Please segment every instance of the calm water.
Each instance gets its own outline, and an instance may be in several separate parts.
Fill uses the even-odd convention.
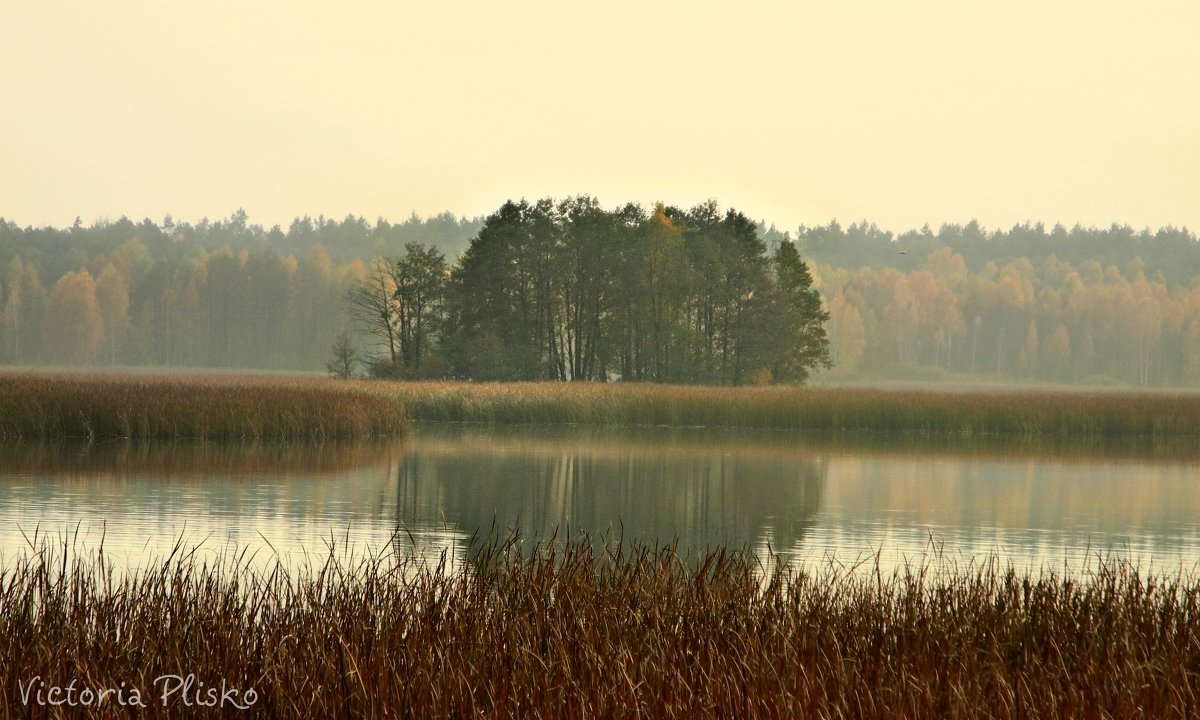
[[[664,543],[676,537],[684,549],[720,545],[774,552],[801,563],[843,562],[876,557],[886,566],[933,556],[962,567],[989,556],[1023,567],[1078,567],[1095,554],[1109,552],[1161,570],[1191,569],[1200,559],[1200,454],[1124,454],[1100,448],[1087,452],[840,447],[788,434],[669,430],[515,429],[425,425],[402,442],[328,445],[0,444],[0,554],[6,562],[43,539],[103,550],[134,566],[165,556],[178,541],[214,556],[233,546],[256,553],[257,562],[301,563],[345,548],[387,550],[389,541],[431,557],[464,558],[472,536],[517,530],[530,541],[567,531]]]

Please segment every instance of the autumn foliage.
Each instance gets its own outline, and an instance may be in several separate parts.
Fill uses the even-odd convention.
[[[1020,257],[1001,263],[986,259],[972,270],[961,253],[945,244],[915,259],[898,258],[894,247],[884,247],[884,265],[849,267],[817,263],[813,268],[831,316],[828,328],[836,377],[885,377],[916,379],[986,378],[1094,385],[1195,385],[1200,382],[1200,283],[1173,284],[1162,271],[1151,272],[1136,255],[1120,266],[1089,259],[1073,263],[1056,257],[1050,244],[1038,258]],[[1172,275],[1200,269],[1192,259]],[[887,266],[888,262],[904,262],[910,269]]]
[[[832,223],[791,236],[831,317],[825,325],[834,367],[823,379],[989,380],[1090,385],[1195,386],[1200,383],[1200,245],[1187,229],[1134,230],[1019,226],[1007,231],[985,231],[975,223],[891,235],[866,224],[844,228]],[[21,228],[0,218],[0,362],[12,365],[139,365],[324,370],[336,337],[354,326],[345,300],[347,290],[367,278],[377,258],[399,258],[410,239],[441,251],[452,266],[486,223],[441,217],[396,224],[350,217],[342,221],[298,219],[285,231],[248,225],[243,212],[216,223],[103,222],[67,229]],[[689,278],[670,227],[662,224],[627,248],[632,268],[610,279],[626,281],[644,269],[646,281],[602,296],[592,226],[582,223],[563,256],[570,280],[556,313],[570,340],[553,357],[581,368],[560,375],[585,378],[592,347],[632,347],[638,361],[608,368],[613,375],[693,382],[724,378],[724,373],[652,372],[664,350],[700,334],[713,340],[674,357],[704,357],[711,346],[725,363],[725,318],[737,319],[737,294],[713,304],[704,293],[737,282],[713,272],[711,247],[694,242],[689,266],[704,271]],[[523,350],[551,347],[548,339],[491,341],[514,307],[533,313],[545,304],[546,287],[522,295],[507,285],[499,295],[459,306],[479,310],[479,318],[464,314],[457,357],[484,359],[459,375],[477,378],[541,376],[502,371],[524,364]],[[782,247],[784,233],[746,222],[772,256]],[[384,357],[387,349],[362,333],[354,340],[365,356]],[[667,303],[684,280],[692,284],[687,303]],[[772,328],[746,325],[738,332],[771,339]],[[423,364],[423,375],[451,374],[452,367]],[[747,384],[758,381],[758,362],[739,378]],[[492,278],[491,266],[484,262],[478,277]],[[650,321],[629,322],[644,309]],[[687,230],[681,215],[671,223]]]

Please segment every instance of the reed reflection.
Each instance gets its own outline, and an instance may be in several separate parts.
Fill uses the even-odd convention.
[[[0,478],[36,475],[68,476],[128,475],[165,477],[196,476],[246,477],[266,475],[298,475],[351,473],[392,461],[403,451],[404,440],[305,442],[250,441],[246,442],[139,441],[119,440],[90,442],[79,440],[62,439],[49,441],[21,442],[0,442]]]
[[[404,445],[395,441],[339,443],[113,442],[0,443],[0,555],[13,556],[29,549],[27,538],[37,531],[55,545],[66,539],[80,550],[103,548],[135,566],[166,555],[178,543],[222,552],[223,548],[252,546],[266,564],[277,556],[286,561],[309,554],[321,555],[329,541],[341,546],[385,546],[394,526],[395,480]]]
[[[519,532],[527,545],[586,531],[597,548],[607,539],[663,545],[677,541],[681,554],[716,546],[766,555],[767,548],[795,560],[875,556],[891,564],[927,551],[932,540],[958,558],[996,555],[1031,566],[1077,561],[1094,549],[1126,549],[1138,560],[1192,564],[1200,558],[1199,461],[1193,456],[1091,457],[1085,454],[1014,450],[963,442],[952,449],[899,445],[881,447],[838,444],[795,433],[647,428],[524,427],[426,424],[400,443],[0,443],[0,560],[29,550],[23,531],[70,535],[121,553],[134,565],[167,552],[178,541],[261,548],[264,563],[277,555],[322,556],[330,543],[347,550],[400,551],[456,565],[487,539]]]

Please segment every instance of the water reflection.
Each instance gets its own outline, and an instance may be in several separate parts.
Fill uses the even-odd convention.
[[[1023,569],[1082,567],[1102,555],[1114,555],[1145,566],[1188,569],[1200,562],[1200,468],[1195,457],[1125,458],[990,452],[968,454],[839,453],[831,457],[825,500],[818,521],[819,530],[811,534],[804,546],[787,549],[793,557],[810,557],[814,552],[846,554],[850,548],[879,555],[886,568],[924,559],[937,550],[961,566],[986,555]]]
[[[921,558],[933,547],[962,565],[989,554],[1023,567],[1078,565],[1092,552],[1114,550],[1146,565],[1188,567],[1200,560],[1200,466],[1194,454],[1146,450],[1130,453],[1001,449],[985,445],[941,447],[836,443],[789,433],[640,429],[530,428],[500,429],[477,426],[424,425],[402,442],[303,444],[98,443],[0,444],[0,557],[26,552],[32,532],[97,546],[135,566],[166,555],[177,541],[202,544],[205,553],[252,547],[263,565],[277,558],[296,564],[335,550],[400,550],[456,563],[469,555],[470,539],[517,530],[526,540],[543,541],[556,531],[586,531],[598,545],[604,537],[663,544],[676,540],[687,550],[715,546],[775,552],[800,563],[877,556],[886,568]]]
[[[796,447],[753,442],[753,436],[656,429],[626,430],[544,430],[538,433],[452,427],[423,429],[405,457],[399,477],[397,517],[406,525],[419,527],[433,517],[464,531],[505,535],[513,530],[536,543],[558,531],[585,531],[598,546],[606,539],[666,544],[676,539],[684,549],[723,545],[735,549],[791,547],[801,542],[820,506],[826,463]]]
[[[232,548],[251,547],[264,566],[278,556],[286,562],[300,562],[306,554],[321,554],[330,542],[340,547],[352,544],[386,545],[394,525],[395,483],[404,448],[399,443],[121,443],[0,444],[0,555],[9,556],[26,551],[35,532],[55,546],[66,540],[84,549],[100,547],[130,564],[140,565],[168,555],[178,541],[215,555]]]

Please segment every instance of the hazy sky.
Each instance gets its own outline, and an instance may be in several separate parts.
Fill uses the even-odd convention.
[[[1200,226],[1200,3],[1195,0],[875,0],[748,2],[401,2],[108,0],[94,3],[7,2],[0,34],[0,215],[22,225],[64,225],[106,217],[216,219],[244,206],[253,222],[269,226],[306,213],[401,220],[411,213],[487,214],[507,198],[591,193],[605,205],[662,200],[688,206],[709,197],[782,227],[866,218],[892,230],[977,219],[990,228],[1029,220],[1062,223]]]

